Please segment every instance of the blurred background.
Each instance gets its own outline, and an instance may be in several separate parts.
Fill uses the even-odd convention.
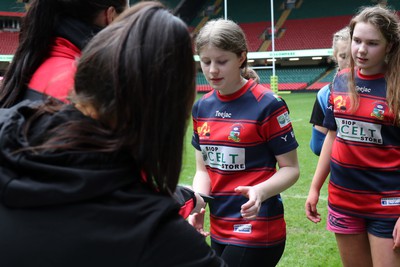
[[[261,83],[267,87],[271,87],[271,77],[274,73],[278,78],[277,90],[282,91],[316,91],[331,81],[335,73],[335,63],[331,60],[332,50],[332,36],[335,32],[348,24],[351,18],[361,6],[380,4],[390,6],[400,11],[400,0],[394,0],[262,0],[167,0],[162,2],[172,10],[186,22],[193,37],[208,20],[216,18],[228,18],[238,23],[246,34],[250,52],[248,56],[249,65],[255,69],[261,78]],[[17,46],[20,27],[20,21],[29,6],[29,0],[0,0],[0,78],[10,62]],[[199,67],[196,81],[198,92],[206,92],[211,90]],[[131,5],[137,2],[130,0]]]

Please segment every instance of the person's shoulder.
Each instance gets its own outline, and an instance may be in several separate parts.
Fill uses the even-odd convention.
[[[26,114],[30,112],[27,110],[31,110],[39,105],[42,102],[37,101],[25,100],[9,108],[1,108],[0,111],[0,121],[1,123],[9,120],[11,117],[16,116],[22,116],[22,114]]]
[[[254,82],[254,84],[252,88],[250,90],[252,94],[257,101],[258,102],[265,102],[267,103],[274,102],[278,103],[283,101],[283,100],[278,94],[274,92],[270,89],[260,84]]]
[[[216,93],[215,90],[211,90],[213,91],[208,92],[203,95],[197,100],[195,102],[192,109],[192,112],[197,112],[200,107],[206,107],[211,104],[219,98],[216,97]]]
[[[325,99],[329,95],[331,87],[331,84],[330,83],[326,85],[319,90],[317,94],[317,98],[323,98]]]
[[[8,122],[15,112],[15,108],[1,108],[0,111],[0,129],[6,123]]]
[[[264,94],[262,99],[260,102],[260,103],[264,103],[263,107],[264,106],[268,107],[272,109],[276,109],[287,106],[286,102],[282,96],[283,95],[279,95],[279,93],[276,93],[270,90],[266,90]]]
[[[252,84],[250,84],[249,89],[250,92],[257,98],[261,97],[267,93],[271,93],[272,91],[272,90],[268,88],[261,84],[254,82],[256,81],[251,80]]]
[[[204,94],[199,98],[197,102],[200,102],[210,100],[216,97],[215,91],[214,89]]]
[[[347,91],[348,89],[348,82],[350,78],[351,69],[349,68],[345,68],[347,69],[340,70],[335,77],[332,84],[332,91],[335,92]]]
[[[344,68],[346,69],[339,70],[336,75],[334,79],[346,77],[346,78],[350,75],[351,69],[352,68]]]
[[[37,68],[30,81],[28,87],[34,90],[61,100],[65,102],[68,95],[73,88],[74,81],[74,77],[77,67],[77,59],[81,54],[79,49],[69,41],[60,37],[56,37],[54,46],[50,50],[50,56]]]
[[[327,84],[324,86],[319,90],[318,89],[318,94],[322,94],[322,95],[326,93],[326,92],[330,90],[330,84],[331,83]]]

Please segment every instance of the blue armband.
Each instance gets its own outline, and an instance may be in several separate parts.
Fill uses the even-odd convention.
[[[313,127],[312,128],[312,134],[310,142],[310,147],[313,153],[319,156],[321,152],[323,143],[325,139],[326,135]]]

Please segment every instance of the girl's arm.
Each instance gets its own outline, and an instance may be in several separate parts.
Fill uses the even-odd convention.
[[[211,190],[211,184],[209,176],[203,160],[203,157],[201,151],[196,150],[195,154],[196,162],[196,172],[193,181],[193,188],[195,192],[203,193],[204,194],[209,195]]]
[[[201,151],[196,150],[196,172],[193,181],[193,191],[209,195],[211,190],[211,185],[210,178],[204,163],[203,158]],[[188,222],[200,233],[204,236],[208,236],[209,232],[204,231],[204,220],[205,210],[203,207],[199,213],[195,213],[189,216]]]
[[[324,142],[319,160],[312,181],[310,188],[308,197],[305,205],[306,215],[309,220],[315,223],[319,222],[321,220],[320,215],[317,210],[317,204],[319,199],[320,191],[326,179],[330,172],[330,160],[333,143],[335,139],[336,135],[336,131],[329,130]]]

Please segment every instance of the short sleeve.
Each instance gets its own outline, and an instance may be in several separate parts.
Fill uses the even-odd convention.
[[[264,113],[266,118],[262,122],[262,131],[267,142],[274,155],[280,155],[291,151],[297,148],[298,146],[292,126],[290,117],[290,113],[285,101],[280,97],[275,96],[273,100],[268,104]]]

